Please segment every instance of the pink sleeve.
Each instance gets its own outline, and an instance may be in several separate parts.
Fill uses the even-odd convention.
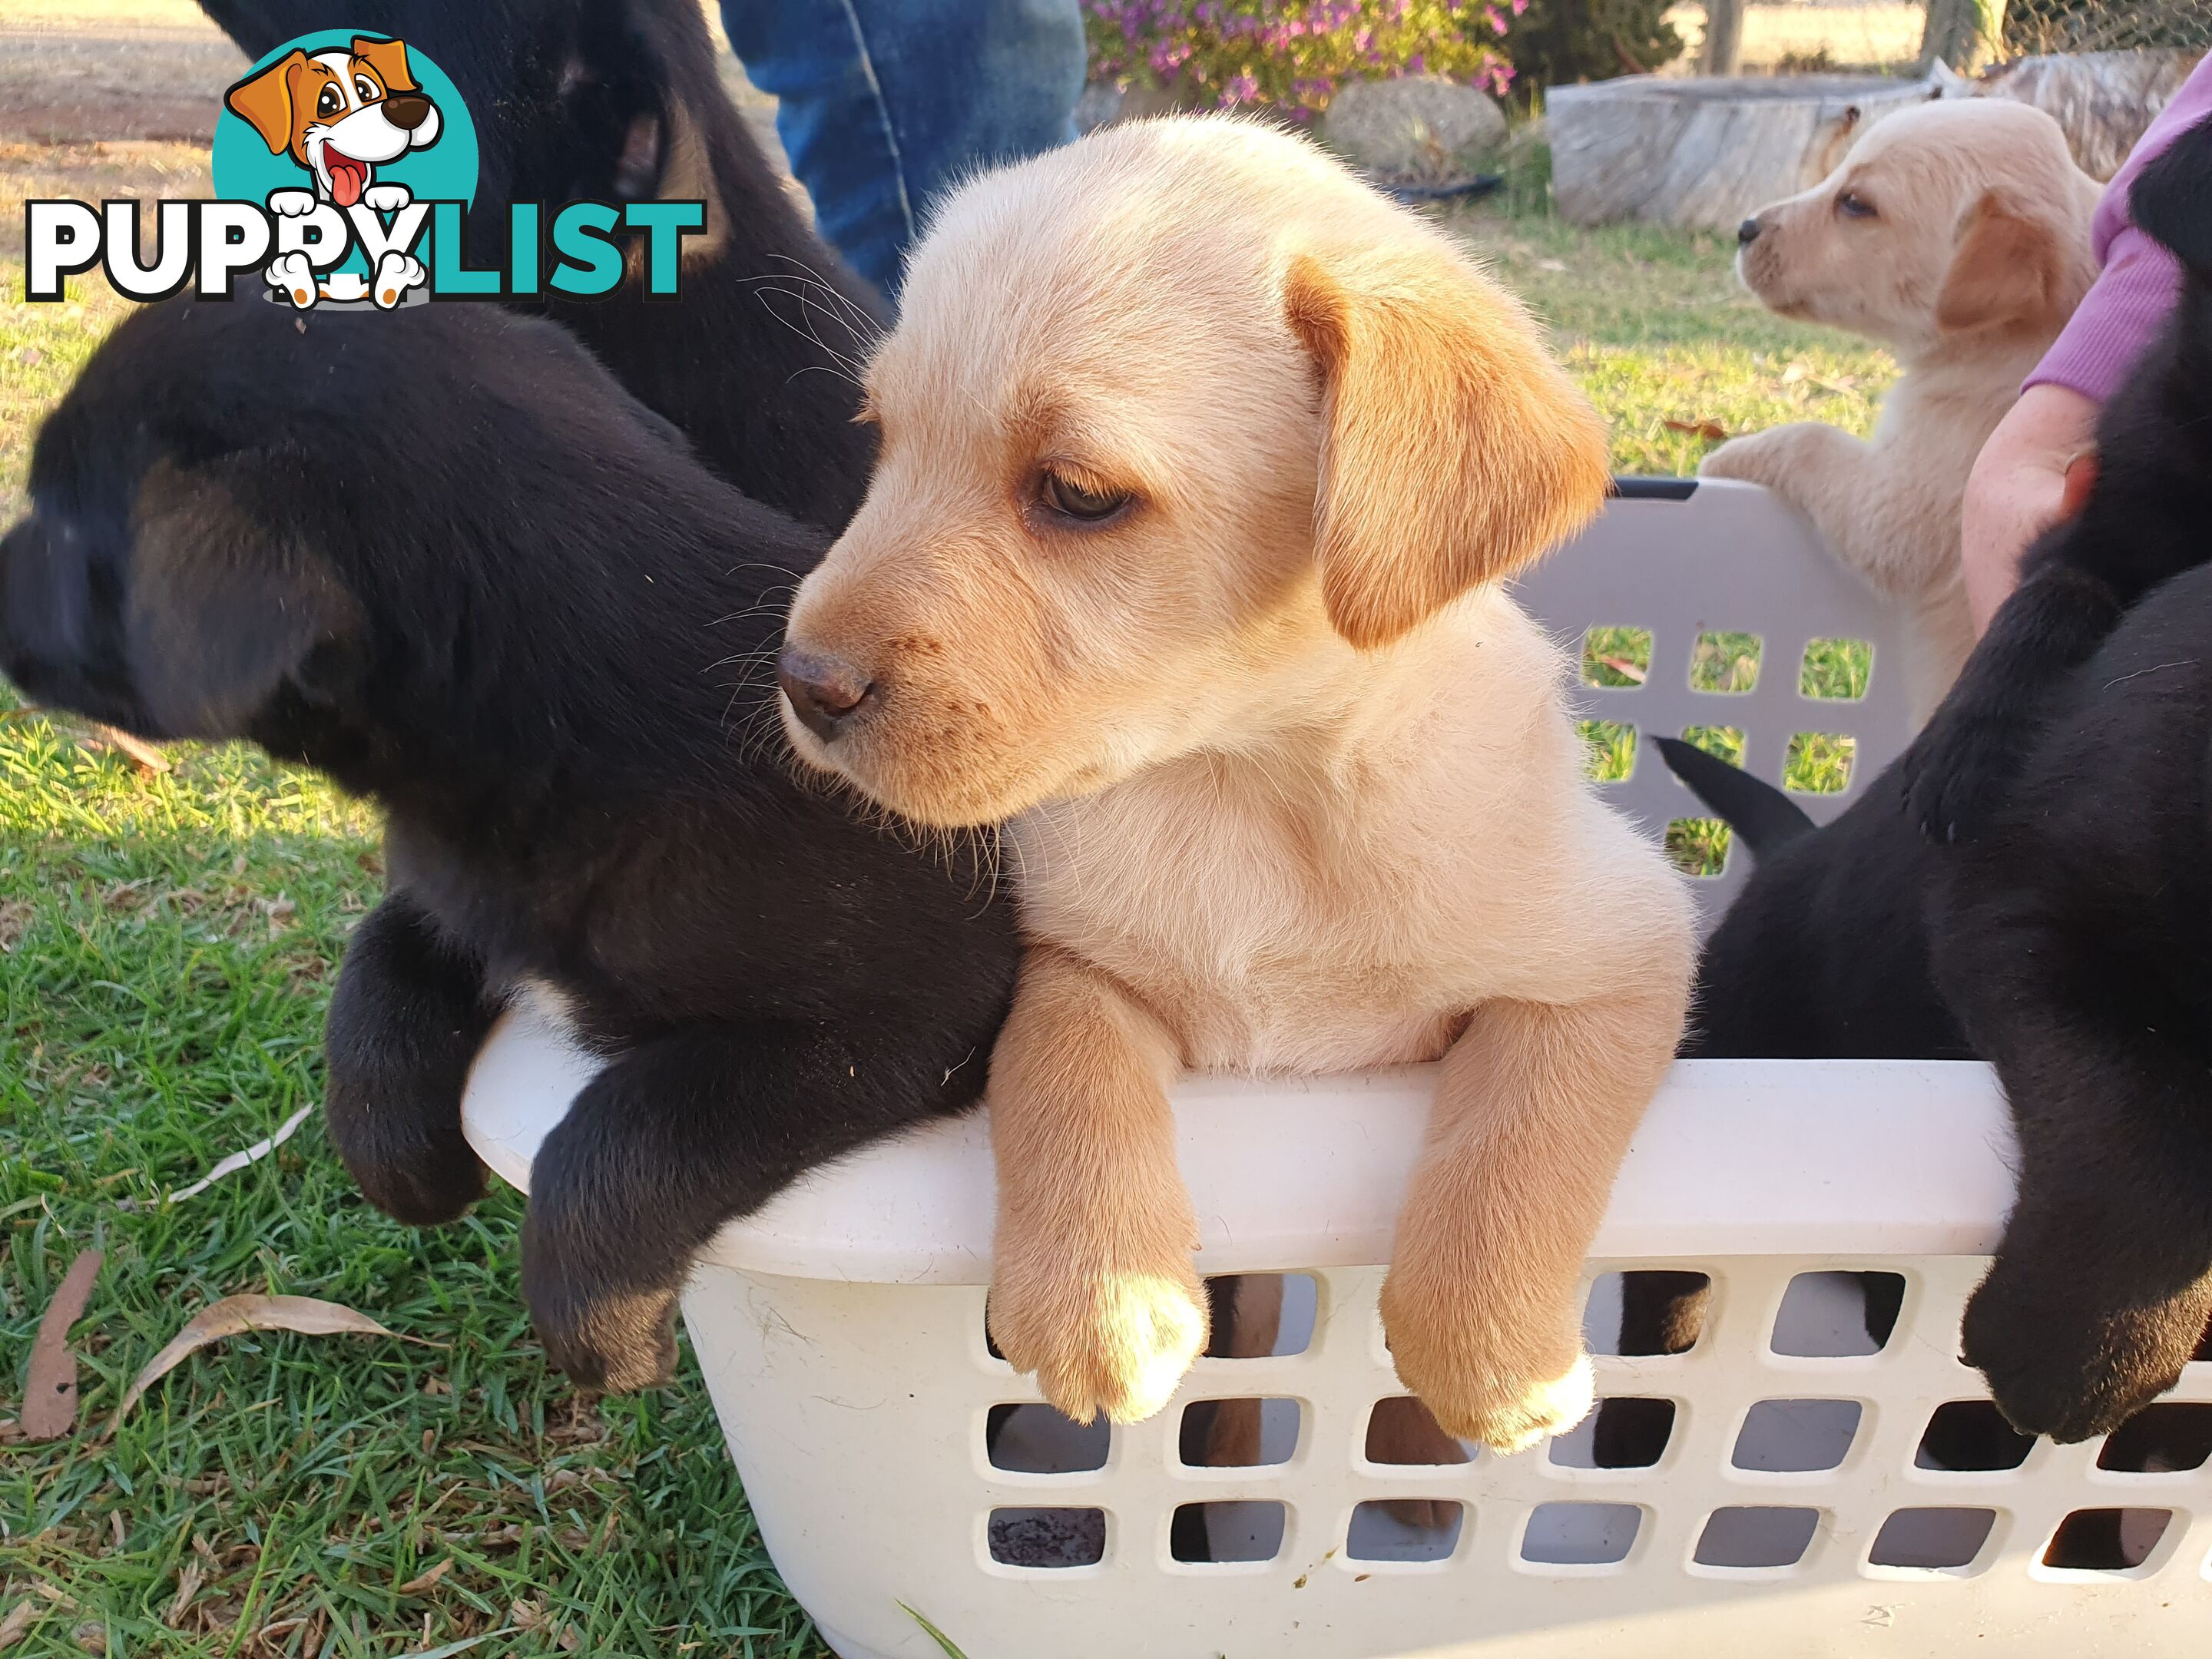
[[[2173,307],[2181,285],[2179,265],[2171,254],[2133,227],[2129,219],[2128,191],[2142,167],[2168,147],[2178,136],[2212,113],[2212,55],[2206,56],[2157,117],[2106,189],[2093,222],[2093,240],[2103,270],[2069,321],[2021,389],[2044,383],[2067,386],[2101,404],[2112,395]]]

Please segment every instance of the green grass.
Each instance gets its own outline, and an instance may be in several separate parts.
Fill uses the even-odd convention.
[[[569,1628],[584,1654],[817,1656],[824,1651],[768,1565],[696,1370],[661,1395],[590,1408],[544,1370],[514,1288],[519,1200],[503,1190],[460,1226],[418,1233],[385,1220],[358,1200],[313,1119],[280,1152],[173,1209],[160,1200],[319,1094],[319,1021],[344,933],[381,890],[375,819],[309,774],[278,768],[244,748],[180,748],[169,776],[143,777],[119,755],[89,751],[82,729],[33,716],[0,720],[0,1341],[12,1397],[37,1320],[68,1262],[86,1246],[107,1252],[100,1282],[77,1332],[86,1433],[45,1446],[0,1441],[0,1615],[28,1595],[47,1610],[15,1654],[78,1656],[103,1641],[111,1653],[393,1655],[499,1631],[474,1653],[553,1653]],[[128,1380],[199,1305],[248,1290],[343,1301],[440,1349],[355,1337],[248,1336],[205,1352],[157,1384],[111,1443],[98,1436]],[[204,1581],[173,1631],[163,1620],[188,1570]],[[434,1588],[407,1595],[397,1589],[451,1559]]]
[[[653,1397],[587,1407],[544,1369],[515,1293],[517,1199],[501,1192],[460,1226],[418,1234],[382,1218],[357,1199],[313,1119],[282,1151],[173,1209],[158,1200],[320,1094],[319,1022],[345,933],[381,889],[375,818],[319,781],[239,749],[179,749],[174,773],[146,777],[66,721],[0,719],[0,1419],[13,1418],[23,1354],[50,1292],[78,1249],[96,1244],[108,1260],[77,1336],[87,1425],[103,1424],[124,1385],[194,1309],[224,1294],[265,1290],[340,1300],[440,1349],[349,1337],[249,1336],[194,1357],[155,1388],[112,1443],[94,1433],[35,1447],[0,1436],[0,1617],[27,1596],[44,1611],[15,1654],[339,1655],[380,1658],[488,1637],[470,1653],[802,1656],[824,1652],[767,1562],[696,1371]],[[1863,430],[1894,368],[1877,350],[1767,316],[1735,288],[1720,240],[1632,229],[1578,233],[1547,218],[1477,208],[1449,216],[1552,327],[1563,356],[1614,423],[1614,464],[1626,471],[1690,471],[1708,441],[1666,423],[1736,431],[1809,416]],[[19,486],[32,427],[122,307],[82,287],[71,308],[0,301],[0,507]],[[1808,693],[1863,694],[1864,653],[1832,641],[1803,667]],[[1757,647],[1747,635],[1700,641],[1697,673],[1741,690]],[[1592,641],[1599,654],[1647,672],[1650,642],[1628,632]],[[1792,783],[1832,776],[1843,757],[1815,744],[1793,760]],[[1686,863],[1716,860],[1711,836],[1674,838]],[[1606,732],[1607,765],[1626,769],[1630,733]],[[171,1628],[181,1573],[201,1583]],[[445,1560],[453,1564],[428,1590],[400,1591]]]

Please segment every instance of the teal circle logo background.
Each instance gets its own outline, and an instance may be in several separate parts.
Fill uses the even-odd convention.
[[[407,47],[408,67],[421,90],[437,106],[441,129],[432,144],[376,166],[374,181],[404,184],[416,200],[473,202],[477,184],[478,146],[472,119],[457,88],[443,70],[410,44]],[[220,110],[213,138],[210,165],[215,195],[222,199],[250,201],[262,206],[273,191],[315,188],[314,177],[285,152],[272,155],[253,126],[224,105]],[[383,38],[368,31],[336,30],[302,35],[283,44],[257,60],[242,81],[298,49],[312,57],[322,52],[349,51],[356,32],[375,40]],[[427,224],[415,253],[428,264],[434,233]],[[365,262],[356,247],[338,270],[365,270]]]

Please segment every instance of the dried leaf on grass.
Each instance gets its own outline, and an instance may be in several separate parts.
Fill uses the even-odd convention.
[[[1647,670],[1627,659],[1597,654],[1595,660],[1614,672],[1636,683],[1642,684],[1647,679]]]
[[[390,1337],[433,1348],[441,1345],[392,1330],[343,1304],[301,1297],[249,1294],[222,1298],[200,1312],[144,1367],[131,1384],[108,1427],[111,1434],[149,1388],[192,1354],[218,1340],[256,1330],[283,1330],[307,1335],[355,1334]]]
[[[17,1602],[3,1619],[0,1619],[0,1650],[4,1650],[21,1641],[39,1616],[41,1610],[38,1602],[28,1596]]]
[[[23,1439],[47,1441],[70,1432],[76,1425],[78,1408],[76,1356],[68,1345],[69,1330],[84,1313],[102,1261],[101,1251],[90,1249],[77,1255],[44,1313],[33,1346],[19,1426]]]
[[[453,1560],[449,1557],[441,1560],[425,1572],[398,1587],[397,1593],[403,1595],[420,1595],[433,1589],[453,1567]]]
[[[93,728],[100,742],[123,753],[144,774],[155,776],[173,770],[173,763],[159,750],[126,732],[99,723],[93,723]]]
[[[272,1135],[221,1160],[200,1180],[169,1194],[164,1203],[174,1204],[197,1195],[222,1178],[263,1158],[286,1142],[314,1109],[313,1103],[296,1110]]]
[[[177,1592],[163,1616],[163,1624],[172,1629],[178,1627],[183,1616],[203,1583],[203,1572],[198,1561],[185,1565],[179,1571]]]
[[[1696,435],[1713,443],[1725,441],[1731,435],[1718,422],[1709,419],[1686,421],[1668,418],[1663,421],[1664,427],[1669,431]]]

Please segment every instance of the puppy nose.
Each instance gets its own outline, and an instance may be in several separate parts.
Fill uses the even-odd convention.
[[[431,104],[428,97],[416,94],[392,93],[383,100],[386,117],[392,125],[403,130],[411,131],[421,125],[429,114]]]
[[[835,740],[848,719],[863,706],[874,688],[873,684],[847,662],[831,654],[794,645],[786,645],[779,658],[779,683],[801,722],[825,742]]]
[[[1747,245],[1758,239],[1762,228],[1757,217],[1748,217],[1741,222],[1737,233],[1739,244]]]

